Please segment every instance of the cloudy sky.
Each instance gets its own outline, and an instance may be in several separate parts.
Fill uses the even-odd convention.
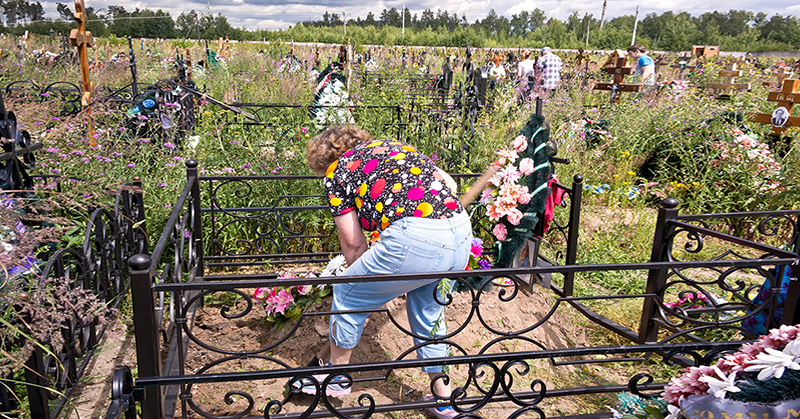
[[[419,16],[423,10],[429,8],[435,12],[440,8],[451,13],[465,14],[470,23],[483,17],[493,8],[499,14],[509,17],[524,10],[539,8],[545,11],[547,16],[563,20],[576,10],[582,17],[586,12],[600,18],[603,0],[570,1],[566,0],[441,0],[373,1],[355,0],[305,0],[301,2],[294,0],[187,0],[179,2],[156,0],[123,1],[115,0],[85,0],[87,7],[93,7],[97,10],[104,9],[109,5],[119,5],[130,11],[139,8],[161,9],[171,14],[175,18],[183,12],[192,10],[224,14],[233,27],[245,27],[251,30],[284,28],[306,20],[319,20],[325,11],[340,14],[344,12],[348,18],[365,17],[370,10],[378,18],[382,10],[394,7],[400,10],[404,5]],[[637,4],[640,8],[640,18],[650,13],[660,14],[670,10],[676,12],[687,11],[695,16],[716,10],[722,12],[732,9],[775,14],[800,16],[800,5],[797,0],[774,0],[770,1],[752,0],[643,0],[639,2],[626,0],[608,0],[606,15],[607,19],[623,15],[634,15]],[[58,18],[55,8],[56,1],[41,1],[47,17]],[[73,1],[63,0],[61,2],[73,7]]]

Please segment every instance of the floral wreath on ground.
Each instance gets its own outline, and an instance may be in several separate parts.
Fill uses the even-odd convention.
[[[774,329],[753,343],[745,344],[736,352],[723,357],[713,366],[687,367],[681,376],[674,378],[662,393],[663,400],[647,400],[624,393],[620,394],[617,409],[612,409],[616,418],[634,419],[634,417],[675,419],[679,418],[698,419],[702,417],[743,417],[786,418],[797,417],[800,410],[800,325],[791,326],[783,325],[778,329]],[[658,412],[662,414],[649,415]]]
[[[287,322],[299,319],[303,313],[313,304],[321,304],[321,299],[332,293],[332,287],[328,284],[319,284],[315,285],[304,285],[269,287],[261,287],[256,289],[253,296],[256,303],[263,306],[266,314],[266,320],[274,324],[273,329],[282,329]],[[342,254],[333,258],[321,272],[309,272],[299,273],[288,271],[281,273],[277,278],[311,278],[337,276],[344,272],[346,268],[346,260]]]

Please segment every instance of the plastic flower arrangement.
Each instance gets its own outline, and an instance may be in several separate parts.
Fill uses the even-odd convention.
[[[481,193],[480,203],[486,205],[488,219],[498,222],[493,229],[493,235],[501,241],[508,239],[508,225],[516,226],[520,224],[524,213],[517,207],[522,204],[528,204],[533,196],[526,185],[526,177],[532,174],[535,169],[533,160],[526,156],[521,158],[519,153],[526,151],[530,141],[523,135],[514,138],[511,149],[501,149],[496,152],[499,157],[494,162],[492,166],[496,171],[495,175],[489,180],[487,186]]]
[[[689,292],[684,296],[673,302],[664,302],[665,307],[673,309],[679,308],[686,309],[695,309],[707,307],[711,307],[728,303],[728,301],[717,296],[710,292],[708,296],[702,292]]]
[[[479,269],[482,270],[491,269],[492,266],[491,263],[483,258],[483,241],[479,238],[473,238],[470,249],[470,257],[468,263],[467,270],[475,270]]]
[[[332,288],[328,284],[316,285],[300,285],[285,287],[276,287],[272,288],[266,287],[257,288],[254,293],[254,299],[256,303],[264,306],[267,321],[274,323],[273,329],[282,329],[287,322],[299,319],[303,312],[307,310],[312,304],[320,304],[322,298],[332,293]],[[345,270],[345,257],[341,255],[332,259],[323,271],[318,273],[314,272],[305,273],[300,276],[294,272],[284,272],[278,278],[311,278],[333,276],[337,276]]]
[[[725,356],[712,366],[689,367],[663,390],[663,399],[671,405],[669,419],[676,418],[682,415],[690,419],[694,419],[704,415],[720,417],[719,412],[724,412],[731,417],[742,411],[745,417],[797,417],[788,414],[790,410],[800,412],[800,325],[792,326],[783,325],[758,339],[755,343],[743,345],[738,352]]]
[[[733,128],[728,131],[732,136],[731,141],[719,141],[712,143],[712,147],[717,150],[718,154],[717,158],[711,160],[709,164],[711,168],[721,172],[726,172],[735,176],[752,178],[753,186],[760,192],[775,190],[781,186],[779,180],[782,168],[781,164],[777,161],[767,145],[737,128]],[[718,186],[728,186],[722,184]]]
[[[634,394],[624,392],[617,394],[617,404],[616,409],[609,407],[615,419],[659,419],[663,418],[669,414],[669,404],[662,399],[656,398],[643,398]]]

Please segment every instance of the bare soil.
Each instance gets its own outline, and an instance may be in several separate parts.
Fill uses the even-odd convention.
[[[528,341],[518,339],[490,344],[500,336],[482,325],[478,317],[489,327],[499,332],[519,331],[529,327],[543,318],[550,312],[554,299],[550,292],[537,287],[530,293],[519,292],[511,301],[500,301],[498,292],[510,293],[512,289],[496,287],[481,297],[478,312],[472,312],[471,296],[465,293],[454,293],[454,301],[447,309],[447,327],[452,331],[467,323],[466,327],[452,339],[459,347],[452,347],[453,355],[485,353],[516,352],[541,349]],[[253,357],[208,367],[210,362],[222,359],[224,355],[192,343],[186,358],[186,373],[211,373],[279,369],[281,361],[291,367],[305,366],[327,346],[327,316],[306,316],[299,328],[284,342],[262,353],[263,357]],[[128,365],[135,369],[135,346],[133,333],[117,322],[107,333],[99,352],[73,395],[74,408],[68,417],[92,419],[102,417],[108,407],[111,389],[111,373],[116,365]],[[233,353],[265,348],[282,338],[294,325],[290,323],[281,331],[272,330],[272,324],[263,320],[263,313],[257,308],[240,317],[232,319],[221,316],[221,307],[203,307],[198,309],[193,334],[196,339],[207,345]],[[261,416],[269,400],[283,400],[288,393],[285,380],[263,380],[259,381],[195,385],[192,391],[194,407],[187,410],[189,417],[201,417],[192,410],[200,410],[213,415],[232,415],[246,410],[249,403],[245,397],[233,395],[230,404],[226,403],[226,393],[234,391],[247,393],[253,398],[254,408],[247,416]],[[407,328],[405,303],[402,297],[387,304],[388,314],[374,313],[367,321],[361,341],[353,354],[352,363],[397,360],[412,344],[412,338],[397,329],[390,319]],[[417,401],[430,392],[428,376],[417,369],[394,370],[385,380],[359,382],[360,376],[356,376],[351,396],[334,402],[337,407],[358,407],[358,395],[370,394],[378,405]],[[586,339],[581,328],[576,325],[559,309],[541,326],[523,335],[550,349],[583,346]],[[514,377],[516,391],[530,391],[530,383],[537,378],[543,380],[549,389],[556,387],[575,374],[573,367],[552,367],[547,360],[530,362],[531,370],[527,375]],[[288,396],[281,413],[298,412],[308,409],[313,397],[294,392]],[[481,416],[488,418],[504,418],[519,407],[512,404],[491,404],[480,411]],[[549,413],[574,412],[574,401],[567,399],[544,402]],[[450,371],[454,386],[464,385],[467,373],[466,368],[462,366]],[[420,411],[407,411],[385,415],[395,417],[420,417],[425,415]],[[330,302],[325,300],[322,305],[313,308],[310,312],[328,310]],[[240,300],[229,313],[241,313],[245,305]],[[493,378],[489,373],[482,381],[490,383]],[[374,378],[379,373],[364,373]],[[416,357],[412,352],[405,359]]]

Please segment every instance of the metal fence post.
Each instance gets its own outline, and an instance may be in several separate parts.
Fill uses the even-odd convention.
[[[784,311],[781,323],[788,325],[800,324],[800,309],[798,309],[798,301],[800,298],[800,280],[796,279],[790,281],[786,299],[785,300]],[[793,240],[789,245],[789,250],[795,253],[800,257],[800,230],[800,214],[795,219],[795,230]],[[791,266],[793,278],[800,278],[800,264]]]
[[[137,358],[139,377],[160,377],[160,344],[155,307],[155,296],[152,289],[151,259],[148,255],[138,254],[131,257],[128,261],[131,278],[131,287]],[[156,386],[151,386],[144,389],[144,399],[142,403],[142,417],[150,419],[158,419],[163,418],[163,399],[161,389]]]
[[[142,185],[141,179],[139,176],[135,176],[132,180],[132,184],[134,187],[133,197],[131,205],[136,208],[136,218],[133,224],[137,224],[139,231],[147,232],[147,228]],[[148,252],[148,240],[145,238],[142,242],[142,252]]]
[[[662,201],[662,207],[659,211],[652,245],[651,262],[659,262],[666,261],[671,248],[672,236],[675,227],[668,221],[677,219],[679,200],[672,198],[667,198]],[[639,343],[653,342],[657,340],[658,328],[653,321],[658,312],[658,305],[653,297],[646,297],[644,300],[641,320],[639,330]],[[646,291],[647,294],[655,294],[662,296],[664,284],[666,283],[667,272],[666,268],[649,269]]]
[[[42,350],[38,345],[34,348],[33,352],[25,364],[25,377],[27,384],[28,399],[31,419],[48,419],[50,416],[49,401],[49,393],[48,388],[55,387],[48,383],[47,376],[43,361],[44,360]]]
[[[577,247],[579,235],[579,226],[583,185],[583,176],[577,173],[573,178],[572,189],[568,236],[565,259],[565,265],[575,265],[577,256]],[[575,272],[566,272],[564,275],[563,297],[573,296]]]
[[[193,248],[195,252],[196,264],[196,270],[195,277],[204,277],[203,247],[202,238],[202,224],[201,201],[200,187],[197,166],[198,168],[198,162],[194,160],[189,160],[186,162],[187,172],[187,181],[192,183],[191,195],[192,215],[192,219],[186,223],[192,226],[193,234]],[[193,255],[189,255],[191,258]]]

